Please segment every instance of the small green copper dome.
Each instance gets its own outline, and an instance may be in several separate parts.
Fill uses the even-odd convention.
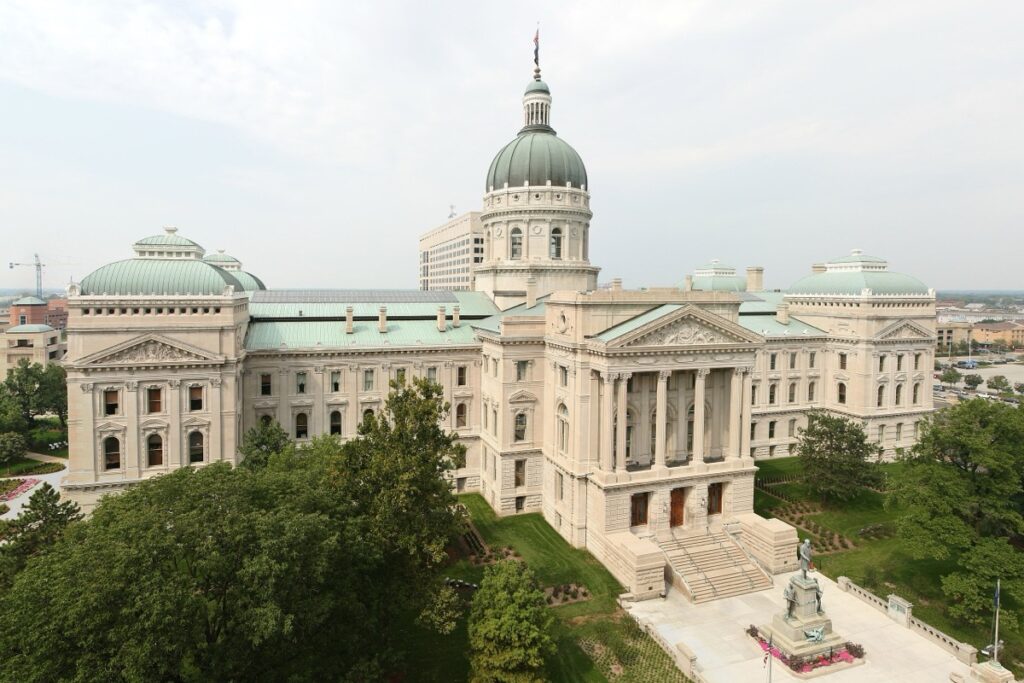
[[[852,272],[825,272],[809,275],[799,280],[787,290],[786,294],[821,295],[860,295],[865,289],[876,295],[925,295],[929,293],[928,287],[919,280],[909,275],[888,271],[854,271]]]
[[[81,284],[81,295],[223,295],[226,287],[230,285],[240,294],[246,288],[229,272],[198,259],[149,259],[137,258],[118,261],[101,267],[84,278]]]
[[[537,79],[531,80],[524,93],[527,95],[534,92],[540,92],[550,94],[550,91],[547,84],[538,78]]]
[[[203,255],[202,260],[209,263],[218,264],[236,264],[240,263],[237,259],[227,254],[221,250],[216,253]]]
[[[543,130],[525,130],[500,150],[494,158],[487,173],[485,191],[503,188],[507,182],[509,187],[520,187],[524,185],[539,186],[547,185],[549,179],[553,186],[565,186],[568,182],[575,188],[581,188],[587,185],[587,173],[581,157],[570,145],[557,137],[553,131],[545,126]]]
[[[261,290],[265,290],[266,288],[263,282],[257,277],[246,271],[237,270],[235,271],[231,271],[231,275],[235,277],[243,287],[244,291],[249,292]]]
[[[181,236],[173,232],[168,231],[164,234],[150,236],[139,240],[134,244],[149,246],[169,246],[192,247],[200,247],[197,243],[187,238]]]

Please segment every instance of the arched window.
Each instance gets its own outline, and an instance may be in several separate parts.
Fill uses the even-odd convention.
[[[634,420],[634,416],[632,411],[627,411],[626,435],[625,440],[625,453],[627,461],[631,457],[633,450]]]
[[[527,416],[525,412],[520,412],[515,415],[514,424],[514,442],[522,442],[526,440],[527,420]]]
[[[108,437],[103,441],[104,449],[104,466],[106,470],[119,469],[121,465],[120,456],[120,441],[115,437]]]
[[[549,254],[550,258],[556,260],[562,258],[562,233],[561,229],[556,227],[551,232],[550,239]]]
[[[512,229],[510,233],[510,258],[514,260],[518,260],[522,258],[523,254],[523,246],[522,231],[518,227]]]
[[[456,406],[456,428],[462,428],[466,427],[467,421],[467,408],[465,403],[461,403]]]
[[[920,401],[920,383],[915,383],[913,386],[912,401],[914,405],[918,405]]]
[[[901,383],[895,387],[895,405],[898,406],[902,405],[902,391],[903,387]]]
[[[151,467],[163,465],[163,444],[162,437],[157,434],[152,434],[147,439],[147,466]]]
[[[304,412],[296,413],[295,420],[295,439],[304,439],[308,437],[308,415]]]
[[[204,442],[203,433],[196,431],[189,433],[188,443],[189,463],[198,463],[204,461]]]
[[[808,402],[813,402],[815,399],[815,383],[816,382],[812,381],[808,383]]]
[[[788,403],[796,403],[797,387],[797,383],[793,382],[794,383],[790,383],[788,393]]]
[[[846,387],[845,383],[839,382],[837,387],[837,402],[841,404],[846,404]]]
[[[270,425],[272,421],[272,417],[269,415],[264,414],[260,418],[260,422],[265,425]]]
[[[560,452],[567,452],[569,445],[569,413],[567,407],[562,403],[557,410],[558,434],[558,441]]]
[[[342,435],[342,415],[340,411],[335,410],[330,413],[329,426],[330,435]]]
[[[880,385],[877,390],[877,399],[876,403],[877,407],[883,407],[884,403],[884,392],[885,388],[884,385]]]

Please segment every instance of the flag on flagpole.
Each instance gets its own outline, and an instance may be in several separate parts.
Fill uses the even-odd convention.
[[[539,68],[539,27],[535,34],[534,41],[534,57],[535,65]]]
[[[771,657],[771,651],[773,644],[773,635],[771,635],[769,640],[767,649],[765,651],[763,659],[763,667],[767,666]]]
[[[1000,606],[1000,588],[998,580],[997,583],[994,594],[994,607],[997,611]]]

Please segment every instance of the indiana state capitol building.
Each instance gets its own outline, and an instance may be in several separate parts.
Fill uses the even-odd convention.
[[[913,277],[891,271],[884,260],[857,252],[819,265],[785,291],[763,291],[760,267],[741,274],[716,260],[696,270],[679,286],[625,290],[617,280],[600,289],[589,255],[593,213],[587,173],[582,158],[551,127],[551,93],[537,72],[523,96],[523,128],[494,158],[487,172],[480,220],[464,221],[482,240],[482,257],[473,265],[472,290],[271,290],[227,253],[210,253],[173,229],[133,244],[134,256],[102,267],[69,288],[68,350],[70,466],[63,493],[89,510],[100,496],[183,466],[237,461],[241,436],[261,420],[276,420],[300,443],[324,433],[350,439],[365,414],[381,410],[391,381],[426,376],[442,384],[452,407],[447,428],[460,434],[469,456],[453,482],[459,491],[479,491],[500,515],[536,510],[573,545],[590,549],[638,599],[658,595],[669,581],[697,601],[762,588],[772,573],[792,569],[797,538],[792,527],[753,514],[755,459],[788,455],[809,410],[817,407],[860,421],[889,454],[914,442],[919,420],[933,410],[928,378],[933,366],[935,293]]]

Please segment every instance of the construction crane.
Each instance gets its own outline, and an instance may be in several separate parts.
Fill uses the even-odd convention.
[[[36,271],[36,295],[39,299],[43,299],[42,290],[42,270],[45,265],[41,263],[40,258],[38,254],[34,254],[34,263],[21,263],[9,262],[9,268],[12,269],[19,266],[34,267]]]

